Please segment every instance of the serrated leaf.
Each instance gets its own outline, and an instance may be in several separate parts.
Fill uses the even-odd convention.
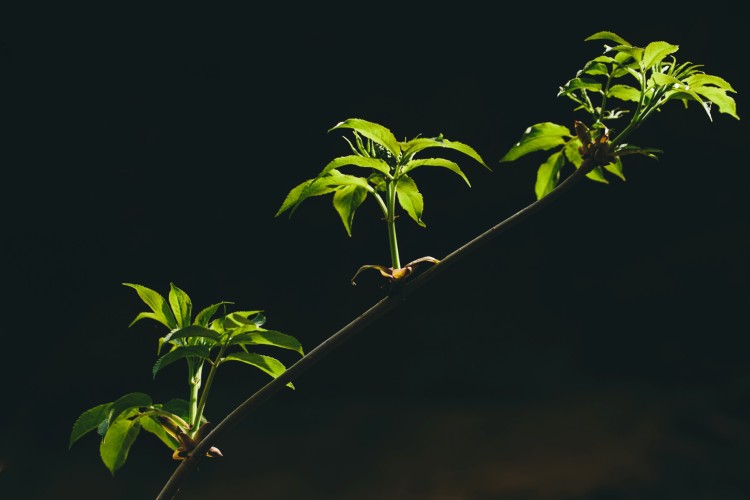
[[[143,429],[159,438],[164,444],[172,450],[174,450],[180,447],[179,441],[168,432],[164,428],[156,419],[148,415],[138,419]]]
[[[408,175],[404,174],[400,176],[396,185],[396,193],[399,204],[419,226],[426,227],[422,219],[423,208],[423,198],[417,187],[416,183]]]
[[[609,182],[605,176],[601,167],[596,165],[590,172],[586,174],[586,177],[594,181],[606,184],[609,184]]]
[[[669,100],[680,100],[687,106],[687,101],[694,101],[698,102],[707,114],[710,120],[712,121],[711,109],[710,105],[706,102],[695,92],[682,86],[679,90],[670,90],[664,94],[664,100],[665,104]]]
[[[559,179],[559,174],[561,169],[565,163],[565,158],[561,151],[552,154],[548,158],[539,168],[537,172],[537,176],[535,186],[535,192],[537,199],[541,199],[555,188]]]
[[[584,90],[598,92],[602,90],[602,84],[591,78],[585,78],[577,77],[570,80],[562,87],[558,93],[558,96],[569,94],[576,90]]]
[[[544,122],[528,127],[519,141],[511,147],[509,151],[501,158],[500,162],[504,162],[513,161],[525,155],[536,151],[547,150],[565,143],[565,138],[573,136],[567,127],[549,122]]]
[[[169,329],[173,329],[177,327],[177,322],[166,300],[157,292],[142,285],[130,283],[123,283],[123,285],[135,289],[139,297],[151,308],[153,315],[141,313],[130,325],[131,326],[140,319],[145,318],[151,318],[161,323]]]
[[[717,76],[700,73],[701,74],[694,74],[684,79],[684,83],[690,87],[697,86],[708,86],[712,85],[724,90],[732,92],[736,92],[732,86],[728,82],[722,78]]]
[[[244,333],[233,337],[228,345],[267,345],[292,350],[304,356],[304,351],[299,341],[294,337],[277,331],[269,330],[259,330],[254,332]]]
[[[643,57],[640,63],[643,70],[647,70],[659,63],[667,56],[678,51],[680,46],[670,44],[663,41],[656,41],[648,44],[645,48],[643,53]]]
[[[117,470],[123,466],[127,459],[131,447],[138,435],[140,430],[140,424],[137,420],[119,419],[112,423],[100,444],[100,457],[113,476]]]
[[[618,84],[611,86],[608,92],[608,97],[613,97],[625,101],[630,101],[639,102],[640,98],[640,91],[634,87],[627,85]]]
[[[219,308],[223,305],[234,304],[234,302],[223,301],[218,303],[210,305],[199,312],[196,316],[194,322],[195,324],[206,327],[208,323],[213,316]]]
[[[664,86],[669,85],[674,85],[678,88],[683,89],[687,87],[678,79],[670,75],[657,72],[654,72],[651,77],[653,81],[656,85]]]
[[[132,408],[147,407],[151,405],[152,401],[149,395],[139,392],[133,392],[125,395],[113,402],[110,408],[109,422],[113,422],[124,412]]]
[[[273,377],[276,378],[286,371],[286,367],[278,360],[269,356],[252,353],[243,352],[241,353],[233,353],[222,359],[225,361],[237,361],[251,365],[256,367]],[[291,382],[285,385],[293,389],[295,388]]]
[[[305,200],[300,200],[300,198],[304,192],[305,198],[307,198],[327,194],[333,192],[336,188],[328,185],[323,181],[318,178],[313,178],[305,181],[294,187],[287,195],[281,206],[275,215],[276,217]]]
[[[182,290],[170,282],[170,291],[168,297],[170,306],[174,316],[176,319],[178,327],[184,327],[191,324],[192,310],[192,303],[190,297]]]
[[[362,119],[351,118],[343,121],[331,128],[329,132],[337,129],[348,128],[355,130],[365,137],[385,147],[396,158],[400,157],[401,151],[399,143],[391,131],[381,125]]]
[[[457,163],[443,158],[425,158],[427,159],[411,160],[403,167],[402,173],[407,173],[417,168],[425,166],[441,167],[449,170],[460,176],[470,188],[471,185],[468,179],[459,167]]]
[[[351,236],[351,232],[354,216],[357,209],[363,203],[367,196],[367,190],[359,186],[353,185],[349,185],[340,188],[334,193],[333,200],[333,205],[340,217],[348,235]]]
[[[85,411],[76,419],[71,432],[69,443],[69,448],[84,435],[98,428],[103,421],[106,422],[109,414],[112,403],[103,403],[105,404],[98,405]]]
[[[435,138],[417,138],[407,142],[402,145],[405,156],[410,157],[423,150],[434,147],[438,147],[450,149],[460,152],[470,157],[489,170],[491,170],[484,161],[477,151],[469,145],[456,141],[451,141],[441,137]]]
[[[181,346],[177,347],[157,360],[152,369],[154,379],[158,372],[166,366],[180,359],[188,357],[197,357],[206,360],[210,359],[209,357],[210,351],[206,346],[190,345],[186,346]]]
[[[176,415],[185,421],[189,421],[189,402],[183,399],[176,398],[167,401],[161,405],[162,410],[166,411],[175,415]]]
[[[603,40],[613,41],[618,44],[623,45],[630,46],[631,44],[618,35],[612,32],[608,31],[601,31],[586,38],[584,41]]]
[[[719,107],[719,111],[723,113],[727,114],[739,120],[739,117],[736,112],[736,103],[734,99],[727,94],[725,90],[717,87],[709,86],[699,86],[695,87],[692,87],[692,91],[704,97]]]
[[[611,51],[615,51],[619,54],[623,54],[623,58],[622,62],[627,61],[627,56],[632,57],[640,66],[643,56],[644,49],[627,45],[620,45],[609,48]]]
[[[608,68],[605,63],[598,58],[589,62],[582,68],[582,73],[590,75],[601,75],[608,76],[609,72]]]
[[[202,338],[211,340],[215,342],[220,342],[221,338],[220,334],[208,328],[198,325],[191,325],[174,330],[164,337],[165,342],[177,339],[194,338]]]

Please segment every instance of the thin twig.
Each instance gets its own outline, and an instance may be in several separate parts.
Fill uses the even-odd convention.
[[[385,314],[400,305],[409,295],[454,264],[504,231],[550,204],[558,198],[591,170],[591,166],[585,163],[548,194],[486,231],[448,255],[437,264],[404,285],[396,288],[388,295],[300,359],[283,373],[271,381],[242,403],[222,420],[194,449],[178,466],[158,496],[156,500],[172,500],[179,491],[181,485],[187,476],[197,465],[201,458],[220,437],[242,420],[251,412],[341,344]]]

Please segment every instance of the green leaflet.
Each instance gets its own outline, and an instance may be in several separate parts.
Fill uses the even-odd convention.
[[[639,102],[641,94],[639,90],[631,86],[627,85],[620,84],[616,84],[611,86],[608,91],[608,97],[613,97],[624,101],[628,101]]]
[[[590,36],[585,39],[585,41],[600,40],[607,40],[616,42],[617,44],[629,46],[631,44],[626,41],[621,37],[613,32],[605,31],[601,31]]]
[[[281,206],[275,215],[277,217],[286,211],[302,202],[306,198],[326,194],[335,191],[336,187],[328,185],[325,180],[318,178],[306,180],[293,188],[287,195]],[[304,194],[305,198],[300,199]]]
[[[390,130],[378,124],[361,119],[352,118],[343,121],[331,128],[329,132],[337,129],[348,128],[355,130],[365,137],[383,146],[397,159],[401,154],[400,144]]]
[[[357,208],[363,203],[367,196],[367,190],[359,186],[353,185],[340,187],[334,194],[333,199],[333,206],[340,216],[348,235],[351,237],[351,230],[354,216]]]
[[[199,325],[191,325],[186,327],[174,330],[164,337],[164,342],[172,341],[176,339],[195,338],[203,338],[211,340],[218,343],[221,339],[221,335],[215,331]]]
[[[513,161],[525,155],[536,151],[547,150],[565,143],[565,138],[573,136],[567,127],[549,122],[543,122],[527,128],[520,140],[510,148],[510,150],[501,158],[500,162],[504,162]]]
[[[460,176],[470,188],[471,185],[467,177],[455,162],[441,158],[426,158],[428,159],[411,160],[404,166],[402,171],[404,174],[423,166],[429,166],[446,168]]]
[[[222,361],[237,361],[251,365],[256,367],[273,377],[276,378],[287,370],[286,368],[281,362],[274,358],[269,356],[252,353],[241,352],[239,353],[234,353],[224,357]],[[287,386],[294,389],[293,383],[289,382]]]
[[[143,430],[155,435],[157,437],[168,447],[172,450],[177,449],[180,445],[176,438],[169,434],[155,418],[149,415],[140,418],[139,421]]]
[[[71,432],[69,443],[69,448],[84,435],[98,428],[103,421],[106,421],[110,413],[110,409],[113,403],[105,403],[92,408],[82,413],[77,419]]]
[[[458,151],[472,158],[489,170],[491,170],[486,164],[482,158],[475,149],[463,143],[442,138],[442,135],[437,138],[416,138],[400,145],[404,151],[404,156],[411,158],[417,153],[432,147],[437,147],[446,148]]]
[[[223,301],[218,303],[210,305],[202,310],[197,314],[195,318],[194,323],[205,327],[216,312],[222,305],[235,304],[232,302]]]
[[[400,176],[396,185],[396,193],[399,204],[418,225],[425,227],[422,217],[423,209],[423,198],[417,187],[415,182],[408,175],[404,174]]]
[[[277,331],[269,330],[259,330],[253,332],[240,334],[232,336],[229,345],[268,345],[295,351],[304,356],[304,351],[299,341],[294,337]]]
[[[100,444],[100,453],[102,460],[112,475],[114,475],[115,471],[122,467],[126,461],[131,447],[138,435],[140,430],[140,422],[136,419],[132,421],[124,418],[116,421],[110,426]]]
[[[140,319],[145,318],[151,318],[161,323],[168,328],[172,329],[177,327],[177,322],[169,306],[163,297],[157,292],[141,285],[129,283],[123,283],[123,285],[135,289],[140,298],[151,308],[152,313],[141,313],[136,318],[129,326],[131,326]]]
[[[726,93],[727,91],[719,87],[707,86],[696,86],[692,88],[693,92],[702,96],[718,106],[721,113],[725,113],[739,120],[736,110],[736,103],[734,99]]]
[[[670,44],[663,41],[656,41],[648,44],[643,51],[643,57],[640,63],[642,69],[647,70],[658,64],[667,56],[678,51],[680,46]]]
[[[561,150],[551,155],[539,168],[537,172],[537,177],[535,187],[535,192],[537,199],[541,199],[555,188],[558,182],[560,170],[565,163],[565,158]]]
[[[192,314],[192,304],[191,300],[187,294],[172,283],[170,283],[170,289],[168,297],[171,308],[177,322],[177,327],[184,327],[190,325]]]

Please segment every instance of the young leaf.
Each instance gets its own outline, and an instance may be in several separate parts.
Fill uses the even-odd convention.
[[[617,43],[617,44],[629,46],[631,44],[626,41],[621,37],[613,32],[605,31],[601,31],[590,36],[585,39],[585,41],[600,40],[604,40],[613,41]]]
[[[734,118],[739,119],[739,117],[736,112],[736,104],[733,98],[727,94],[725,89],[711,86],[696,86],[692,88],[693,92],[702,96],[718,106],[720,112],[728,114]]]
[[[626,181],[623,171],[623,165],[621,159],[618,157],[616,157],[614,162],[608,164],[604,166],[604,169],[620,178],[622,181]]]
[[[520,140],[514,145],[511,148],[499,162],[506,162],[513,161],[525,155],[536,151],[547,150],[564,143],[566,137],[571,137],[572,135],[567,127],[549,122],[543,122],[527,128]]]
[[[170,282],[169,302],[173,313],[176,319],[178,327],[184,327],[190,325],[192,314],[192,304],[191,300],[187,294]]]
[[[223,301],[207,307],[200,311],[196,317],[195,316],[194,324],[206,327],[208,323],[220,306],[227,304],[235,304],[232,302]]]
[[[390,130],[378,124],[361,119],[352,118],[341,122],[329,129],[329,132],[338,129],[345,128],[349,128],[358,132],[363,136],[383,146],[392,154],[394,158],[398,158],[402,152],[398,141]]]
[[[110,409],[110,413],[108,420],[110,423],[114,421],[124,412],[133,408],[152,406],[152,400],[148,394],[137,392],[124,395],[112,403]]]
[[[240,334],[232,337],[228,345],[268,345],[287,349],[295,351],[302,355],[305,355],[302,346],[297,339],[289,335],[277,331],[269,330],[261,330],[253,332]]]
[[[643,53],[643,57],[640,63],[643,71],[647,70],[658,64],[668,55],[677,52],[680,46],[670,44],[663,41],[656,41],[648,44],[645,48]]]
[[[331,186],[323,179],[315,178],[306,180],[295,187],[289,192],[281,206],[275,215],[276,217],[293,207],[301,203],[300,197],[304,194],[305,198],[322,195],[335,191],[336,187],[335,186]]]
[[[537,199],[541,199],[555,188],[559,179],[559,174],[561,169],[565,163],[565,157],[561,150],[551,155],[539,168],[537,172],[537,177],[535,187],[535,192]]]
[[[171,434],[165,430],[163,426],[158,421],[158,420],[150,415],[148,415],[139,419],[140,424],[144,430],[153,434],[159,438],[164,444],[172,450],[177,449],[180,445],[179,441]]]
[[[114,422],[109,428],[100,445],[100,453],[102,460],[113,476],[115,471],[122,467],[126,461],[131,447],[138,435],[140,430],[140,424],[138,420],[120,419]]]
[[[423,150],[433,147],[440,147],[455,150],[464,154],[475,160],[487,169],[491,171],[482,158],[473,147],[457,141],[453,141],[443,138],[442,134],[436,138],[416,138],[401,145],[404,152],[404,156],[410,157]]]
[[[84,435],[98,428],[102,421],[107,421],[112,403],[105,403],[92,408],[82,413],[77,419],[71,432],[69,443],[69,448]]]
[[[445,168],[459,175],[466,183],[470,188],[471,185],[468,179],[457,164],[455,162],[441,158],[425,158],[427,159],[411,160],[402,168],[402,173],[405,174],[417,168],[424,166],[432,166]]]
[[[199,325],[192,325],[174,330],[164,337],[164,343],[175,339],[186,338],[203,338],[218,342],[221,340],[221,335],[214,331]]]
[[[607,93],[608,97],[613,97],[625,101],[640,102],[640,91],[632,86],[620,84],[617,84],[610,87]]]
[[[417,187],[415,182],[408,175],[404,174],[399,177],[396,187],[397,198],[400,205],[416,223],[425,228],[425,224],[422,220],[423,206],[423,198]]]
[[[223,358],[223,361],[239,361],[256,367],[273,377],[276,378],[287,370],[286,368],[281,362],[274,358],[269,356],[252,353],[243,352],[239,353],[234,353]],[[293,383],[289,382],[287,386],[294,389]]]
[[[159,371],[166,366],[180,359],[188,357],[197,357],[205,360],[209,359],[210,350],[206,346],[191,345],[186,346],[181,346],[177,347],[157,360],[152,369],[154,379]]]
[[[164,298],[157,292],[141,285],[129,283],[123,283],[123,285],[135,289],[140,298],[151,308],[153,314],[147,313],[142,313],[128,326],[131,326],[140,319],[145,318],[151,318],[161,323],[169,329],[173,329],[177,327],[177,322],[170,308]]]
[[[351,236],[351,228],[356,209],[363,203],[367,196],[367,190],[359,186],[353,185],[349,185],[339,189],[334,193],[333,200],[333,206],[339,214],[346,230],[348,235]]]

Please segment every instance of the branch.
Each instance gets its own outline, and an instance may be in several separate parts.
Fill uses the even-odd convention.
[[[181,484],[213,444],[230,429],[242,420],[251,412],[337,347],[382,316],[403,303],[407,297],[454,264],[511,227],[552,203],[588,173],[594,167],[585,163],[548,194],[483,233],[451,253],[437,264],[415,278],[398,288],[320,344],[290,367],[283,373],[271,381],[242,403],[222,420],[193,450],[179,465],[159,494],[156,500],[172,500],[179,491]]]

